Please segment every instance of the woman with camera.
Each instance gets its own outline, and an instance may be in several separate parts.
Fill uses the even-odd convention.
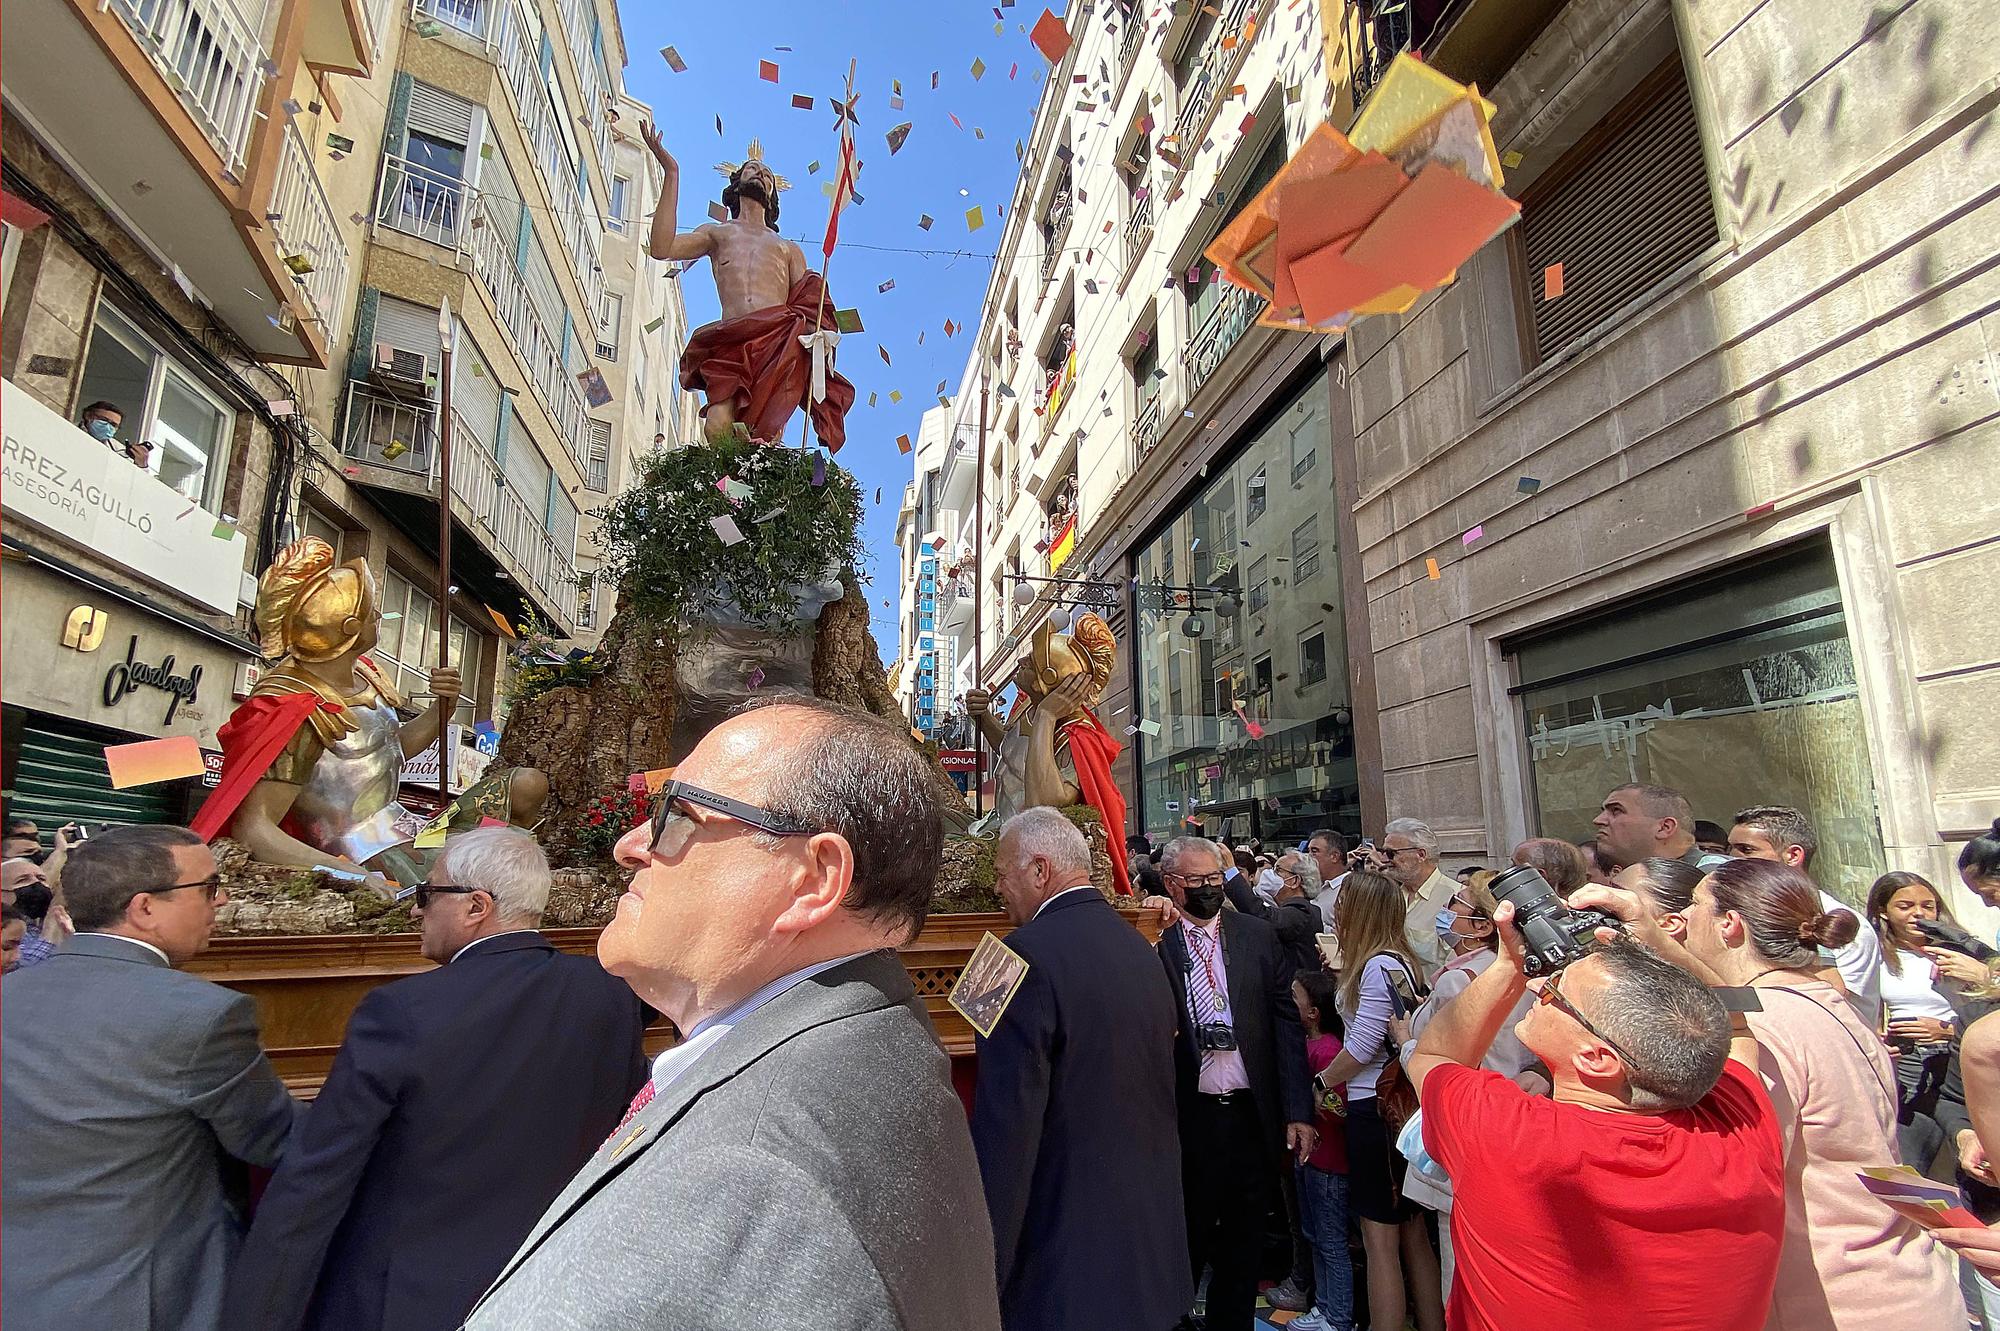
[[[1405,938],[1407,908],[1403,890],[1395,881],[1370,868],[1351,870],[1337,902],[1335,928],[1345,965],[1339,986],[1338,1009],[1347,1027],[1344,1047],[1322,1074],[1323,1081],[1346,1085],[1350,1210],[1359,1218],[1366,1254],[1371,1327],[1400,1328],[1406,1325],[1405,1275],[1414,1297],[1418,1331],[1442,1331],[1444,1320],[1440,1268],[1420,1210],[1401,1193],[1406,1163],[1394,1146],[1395,1126],[1386,1120],[1378,1100],[1378,1082],[1397,1053],[1388,1025],[1398,1012],[1416,1007],[1423,968]]]
[[[1950,1266],[1942,1248],[1914,1224],[1891,1211],[1859,1184],[1857,1173],[1895,1160],[1897,1087],[1893,1067],[1881,1042],[1839,990],[1818,978],[1820,948],[1836,949],[1851,941],[1859,924],[1850,912],[1825,910],[1812,881],[1797,867],[1774,861],[1739,859],[1716,866],[1695,888],[1686,912],[1685,954],[1671,957],[1713,984],[1754,988],[1762,1008],[1746,1014],[1759,1046],[1759,1063],[1782,1133],[1786,1169],[1786,1226],[1770,1320],[1770,1331],[1839,1331],[1846,1328],[1950,1328],[1964,1320]],[[1604,889],[1585,889],[1576,904],[1598,905]],[[1612,911],[1629,919],[1636,893]]]
[[[1938,1099],[1961,1020],[1959,1009],[1967,989],[1987,983],[1987,967],[1964,954],[1940,946],[1923,932],[1920,922],[1956,925],[1942,897],[1926,879],[1915,873],[1899,871],[1883,874],[1871,887],[1866,904],[1867,919],[1881,941],[1881,988],[1887,1039],[1895,1052],[1899,1099],[1899,1144],[1904,1163],[1927,1174],[1944,1135],[1936,1120]]]

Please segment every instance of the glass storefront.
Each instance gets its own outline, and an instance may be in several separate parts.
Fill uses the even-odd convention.
[[[1605,793],[1623,783],[1649,783],[1677,788],[1689,798],[1696,816],[1727,826],[1736,810],[1758,803],[1801,808],[1820,835],[1813,876],[1829,891],[1858,906],[1885,865],[1854,665],[1830,549],[1822,540],[1515,645],[1513,649],[1540,832],[1571,839],[1587,836]]]
[[[1204,835],[1295,843],[1320,826],[1358,832],[1360,813],[1334,513],[1327,383],[1316,376],[1238,451],[1212,466],[1200,492],[1156,533],[1137,558],[1136,654],[1138,718],[1159,725],[1159,734],[1136,733],[1142,827],[1156,838],[1198,827]],[[1201,589],[1192,593],[1147,593],[1162,586]]]

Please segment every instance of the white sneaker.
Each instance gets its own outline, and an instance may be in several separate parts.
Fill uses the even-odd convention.
[[[1317,1309],[1311,1309],[1291,1319],[1286,1324],[1286,1331],[1331,1331],[1331,1325],[1318,1313]]]

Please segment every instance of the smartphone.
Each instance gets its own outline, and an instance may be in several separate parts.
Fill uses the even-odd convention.
[[[1420,1004],[1408,977],[1400,972],[1391,971],[1389,976],[1392,1006],[1397,1017],[1404,1018]]]
[[[989,704],[990,711],[1002,726],[1009,724],[1020,701],[1020,689],[1016,682],[1010,681],[1006,686],[993,696]]]

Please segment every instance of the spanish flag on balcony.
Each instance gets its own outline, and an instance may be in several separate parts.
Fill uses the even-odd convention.
[[[1058,572],[1074,552],[1076,533],[1076,516],[1072,514],[1051,543],[1048,554],[1048,564],[1051,574]]]

